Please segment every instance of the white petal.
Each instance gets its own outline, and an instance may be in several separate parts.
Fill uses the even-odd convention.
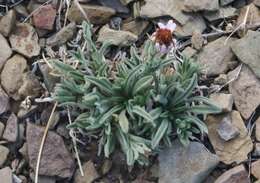
[[[160,22],[159,21],[158,25],[160,29],[165,29],[166,27],[166,25]]]
[[[155,47],[158,52],[159,50],[160,52],[160,45],[157,41],[155,44]]]
[[[170,30],[172,33],[176,28],[176,24],[171,20],[169,21],[168,22],[166,26],[166,28]]]

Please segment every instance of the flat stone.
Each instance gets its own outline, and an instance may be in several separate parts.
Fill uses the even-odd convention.
[[[216,116],[210,115],[208,116],[206,122],[209,131],[208,135],[210,141],[213,146],[216,153],[219,157],[222,162],[226,164],[236,163],[238,164],[248,159],[247,158],[248,153],[252,151],[253,147],[253,145],[250,136],[249,136],[243,120],[242,119],[238,111],[233,111],[229,114],[215,115]],[[218,131],[219,126],[222,121],[222,120],[227,117],[231,117],[232,126],[236,127],[239,131],[239,135],[235,138],[228,141],[225,141],[219,136]]]
[[[247,35],[245,36],[241,39],[235,41],[231,46],[232,50],[238,58],[241,61],[249,66],[254,72],[259,79],[260,77],[260,63],[259,65],[260,51],[259,53],[260,47],[259,43],[260,41],[260,32],[254,31],[248,31]]]
[[[5,126],[1,121],[0,123],[0,139],[1,139],[4,132]]]
[[[46,40],[46,44],[50,46],[59,46],[65,43],[69,40],[72,39],[73,36],[76,30],[76,24],[73,22],[64,27],[58,32],[52,36],[50,37]]]
[[[10,107],[9,101],[9,97],[8,96],[5,92],[1,87],[0,85],[0,115],[8,111]]]
[[[85,163],[84,162],[82,169],[83,167],[84,176],[81,176],[81,174],[78,168],[77,172],[76,170],[74,181],[73,183],[91,183],[100,176],[98,174],[97,172],[93,163],[94,162],[89,161]]]
[[[224,118],[223,119],[219,125],[218,129],[217,130],[217,131],[219,135],[223,140],[228,141],[232,139],[233,139],[239,135],[239,131],[238,128],[233,125],[232,125],[230,117],[229,116]]]
[[[236,15],[237,17],[237,9],[230,6],[226,6],[228,7],[223,7],[219,8],[219,10],[218,11],[210,12],[203,12],[203,16],[209,21],[211,22],[223,19],[227,19],[234,18]]]
[[[1,182],[6,183],[14,183],[13,180],[12,170],[8,167],[6,167],[1,169],[0,170],[0,178]]]
[[[234,81],[229,84],[229,90],[230,92],[233,96],[235,105],[237,109],[245,119],[248,119],[253,112],[260,103],[260,82],[259,80],[249,68],[245,65],[243,65],[240,73],[238,78]],[[233,78],[235,78],[240,69],[238,66],[236,69],[228,73],[228,79],[230,80]]]
[[[255,150],[254,148],[253,156],[260,156],[260,143],[255,143]]]
[[[196,50],[191,47],[186,47],[182,52],[181,54],[186,57],[189,58],[191,58],[195,56],[197,52]]]
[[[206,11],[214,11],[218,10],[219,6],[219,1],[217,0],[184,0],[184,3],[183,10],[187,12],[191,12]]]
[[[238,17],[237,20],[237,24],[236,22],[237,26],[238,26],[244,22],[244,18],[247,12],[248,6],[249,8],[248,15],[246,16],[251,17],[247,19],[246,24],[248,26],[253,26],[259,24],[260,20],[260,12],[258,8],[259,7],[257,7],[252,3],[247,6],[243,6],[240,10],[239,12],[240,12]]]
[[[236,40],[237,39],[231,38],[230,38],[228,42],[225,45],[225,41],[227,37],[222,37],[210,43],[204,47],[198,56],[198,62],[203,68],[202,72],[208,76],[213,76],[221,74],[223,74],[229,69],[228,64],[233,60],[234,56],[230,46],[232,42]]]
[[[9,10],[6,15],[1,18],[0,23],[0,33],[6,37],[9,35],[15,26],[16,18],[16,12],[13,10]]]
[[[75,164],[74,160],[71,155],[66,148],[63,140],[60,136],[53,132],[49,130],[42,153],[42,154],[39,172],[39,175],[48,176],[56,176],[60,178],[71,178],[74,172]],[[40,144],[42,137],[45,128],[29,123],[27,123],[26,139],[27,141],[29,160],[30,167],[35,170],[38,155]]]
[[[49,4],[47,5],[41,6],[41,7],[37,9],[33,15],[33,23],[35,26],[36,27],[40,29],[52,30],[55,21],[56,15],[56,9],[52,6],[54,5]]]
[[[8,119],[6,125],[5,132],[4,130],[3,138],[10,142],[16,142],[18,137],[19,131],[18,123],[18,119],[14,113],[12,113]]]
[[[214,84],[223,85],[227,83],[228,81],[228,76],[225,74],[220,74],[219,76],[214,79]]]
[[[258,118],[255,123],[256,125],[256,131],[255,132],[256,136],[256,140],[260,142],[260,118]]]
[[[227,171],[218,178],[214,183],[237,183],[235,182],[244,183],[250,183],[250,179],[249,178],[248,173],[243,165],[239,165]]]
[[[16,25],[16,28],[12,33],[9,40],[12,46],[12,49],[25,56],[29,58],[33,57],[34,56],[38,56],[40,53],[40,49],[41,49],[38,42],[38,36],[34,28],[28,23],[20,23]]]
[[[120,46],[128,46],[137,41],[138,37],[134,34],[130,32],[126,31],[119,31],[108,28],[110,27],[104,26],[103,26],[99,32],[98,39],[97,41],[100,42],[109,42],[113,45]]]
[[[122,29],[123,31],[127,31],[131,32],[136,35],[138,35],[138,36],[142,34],[143,32],[147,27],[149,23],[147,21],[139,20],[135,20],[130,22],[124,23],[123,22]]]
[[[232,110],[233,105],[234,101],[232,94],[219,93],[215,93],[211,95],[210,94],[210,98],[214,103],[216,105],[222,109],[222,112],[231,112]]]
[[[2,68],[7,60],[12,54],[12,51],[10,47],[8,42],[7,41],[2,35],[1,33],[0,35],[0,70],[1,72]]]
[[[254,162],[251,164],[251,170],[252,174],[255,178],[260,179],[260,160],[258,160]]]
[[[0,145],[0,167],[2,167],[6,161],[8,157],[10,151],[9,150],[7,147]]]
[[[159,183],[169,183],[174,181],[174,183],[201,183],[209,174],[216,166],[218,163],[218,157],[215,155],[209,152],[203,144],[196,142],[191,142],[189,146],[185,147],[178,141],[174,141],[171,148],[166,149],[160,152],[159,157]]]
[[[233,2],[234,1],[236,0],[220,0],[220,5],[223,6],[227,5]]]
[[[87,16],[89,20],[92,24],[104,24],[109,21],[112,16],[116,13],[114,9],[108,7],[102,6],[85,4],[81,4],[82,9],[83,9]],[[68,19],[77,23],[82,23],[83,20],[86,20],[85,17],[79,9],[75,2],[73,2],[71,7],[70,7],[68,15]]]
[[[19,55],[15,55],[7,61],[5,65],[1,74],[1,83],[3,88],[7,93],[7,94],[15,100],[20,100],[26,98],[27,96],[36,97],[41,93],[41,86],[35,75],[28,71],[27,60],[26,62],[25,58]]]

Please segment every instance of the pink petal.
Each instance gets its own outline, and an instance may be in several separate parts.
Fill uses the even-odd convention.
[[[167,49],[166,45],[162,44],[164,45],[161,45],[160,52],[164,54],[167,53]]]

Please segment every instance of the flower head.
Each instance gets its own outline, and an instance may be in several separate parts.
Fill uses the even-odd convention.
[[[159,22],[158,25],[159,28],[156,31],[152,36],[153,40],[155,41],[155,45],[158,51],[159,51],[162,53],[166,53],[170,51],[175,45],[176,41],[173,37],[173,33],[176,28],[176,24],[172,21],[174,20],[170,20],[166,23],[168,24],[164,24]]]

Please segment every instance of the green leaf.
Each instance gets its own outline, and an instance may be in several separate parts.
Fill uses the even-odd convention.
[[[113,94],[112,85],[112,83],[106,78],[102,77],[98,78],[93,76],[86,76],[88,75],[85,76],[86,80],[87,80],[98,87],[101,91],[107,93],[105,94],[111,95]]]
[[[208,131],[206,124],[198,118],[197,117],[185,115],[184,117],[183,115],[183,118],[191,121],[200,129],[201,133],[206,133],[207,135]]]
[[[149,75],[150,76],[146,76],[142,78],[138,81],[136,83],[133,90],[133,95],[135,95],[139,92],[149,88],[149,86],[150,88],[153,81],[153,76]]]
[[[123,132],[126,133],[128,133],[129,129],[129,122],[127,118],[125,112],[127,111],[123,110],[119,115],[119,121],[120,127],[121,127]]]
[[[152,144],[152,149],[155,149],[160,142],[167,130],[169,123],[167,120],[163,120],[160,125],[156,133],[152,139],[151,146]]]
[[[146,111],[145,109],[139,106],[133,106],[133,111],[132,109],[133,113],[134,113],[142,117],[148,121],[151,122],[153,122],[153,119],[151,115],[147,112]]]
[[[123,109],[122,105],[117,105],[115,106],[108,111],[106,112],[102,115],[101,116],[100,118],[99,116],[98,123],[101,124],[105,123],[105,121],[113,115],[113,114],[118,112]]]

